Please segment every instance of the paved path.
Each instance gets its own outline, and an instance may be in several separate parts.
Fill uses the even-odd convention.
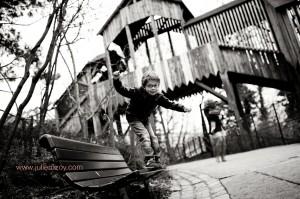
[[[280,146],[261,149],[227,156],[227,162],[221,163],[217,163],[214,158],[185,163],[169,166],[168,169],[173,176],[172,183],[171,194],[169,198],[174,199],[260,199],[300,199],[300,144],[291,144],[293,145]]]
[[[230,199],[229,195],[224,187],[218,179],[213,178],[209,176],[196,171],[180,170],[173,170],[169,173],[171,173],[173,177],[172,184],[172,190],[171,188],[172,193],[170,198],[187,199],[194,199],[198,198],[205,199]]]

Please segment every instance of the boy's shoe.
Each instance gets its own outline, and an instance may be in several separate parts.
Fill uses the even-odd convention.
[[[163,168],[160,162],[155,161],[155,159],[153,158],[151,159],[150,159],[146,162],[145,167],[151,169],[162,169]]]

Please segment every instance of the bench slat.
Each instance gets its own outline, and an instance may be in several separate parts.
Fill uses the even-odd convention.
[[[87,152],[64,149],[56,148],[54,150],[57,160],[78,160],[101,161],[124,161],[124,159],[122,155],[110,154],[103,154],[102,151],[97,153],[91,152]]]
[[[81,181],[86,180],[99,178],[110,177],[119,175],[130,174],[132,171],[128,168],[122,168],[124,169],[110,170],[100,170],[96,171],[78,172],[72,172],[66,173],[66,177],[67,177],[72,181]]]
[[[69,166],[73,167],[78,166],[82,167],[82,170],[79,171],[99,170],[103,170],[107,169],[107,170],[111,169],[115,169],[128,168],[128,167],[125,161],[119,162],[96,162],[78,161],[74,161],[60,160],[59,163],[65,166],[71,165]]]
[[[119,176],[111,177],[98,179],[88,180],[84,181],[74,182],[74,184],[82,188],[82,187],[91,188],[98,188],[106,186],[114,183],[118,180],[123,178],[127,176],[125,175],[121,175]]]
[[[39,141],[40,145],[45,148],[49,150],[53,150],[55,148],[62,148],[66,149],[82,151],[91,152],[98,152],[110,154],[120,154],[119,150],[111,147],[94,144],[86,143],[78,141],[60,137],[47,134],[43,134],[45,135],[42,135]]]

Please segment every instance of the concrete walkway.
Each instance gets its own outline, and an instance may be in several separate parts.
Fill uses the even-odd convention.
[[[287,145],[267,148],[241,153],[226,156],[227,162],[217,163],[214,158],[169,166],[168,169],[173,176],[171,194],[169,198],[174,199],[260,199],[300,199],[300,144]]]

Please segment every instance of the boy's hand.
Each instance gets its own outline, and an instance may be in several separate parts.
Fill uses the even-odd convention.
[[[120,72],[119,71],[115,71],[113,74],[113,79],[119,79],[120,77]]]
[[[193,110],[190,108],[184,107],[184,112],[191,112]]]

